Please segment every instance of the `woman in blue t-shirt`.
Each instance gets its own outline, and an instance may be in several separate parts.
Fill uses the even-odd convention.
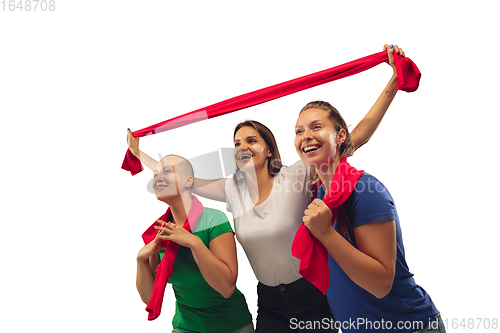
[[[338,111],[327,102],[317,101],[306,105],[301,111],[296,124],[295,146],[300,157],[305,163],[314,168],[322,183],[315,200],[308,207],[303,218],[304,226],[327,248],[330,285],[326,293],[331,310],[343,332],[371,332],[375,331],[392,332],[444,332],[444,326],[437,310],[428,294],[416,283],[406,264],[399,220],[393,199],[383,184],[374,177],[366,173],[362,174],[347,199],[339,208],[337,217],[332,229],[332,212],[322,200],[331,187],[334,188],[336,181],[332,182],[338,165],[346,166],[342,160],[353,153],[352,143],[345,123]]]

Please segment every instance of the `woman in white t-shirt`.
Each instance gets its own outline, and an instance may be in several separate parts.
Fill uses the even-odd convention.
[[[226,202],[227,208],[233,214],[237,239],[244,249],[258,281],[258,311],[256,332],[261,333],[270,332],[274,333],[295,331],[300,328],[312,328],[307,332],[336,332],[333,318],[325,296],[315,287],[299,275],[299,260],[291,255],[291,246],[295,234],[302,221],[303,214],[312,199],[312,176],[309,168],[304,162],[299,161],[289,167],[283,166],[275,139],[271,131],[264,125],[256,121],[246,121],[237,125],[234,132],[235,160],[238,168],[232,178],[211,180],[195,179],[193,193],[211,199]],[[351,133],[351,139],[356,150],[368,141],[375,131],[396,94],[397,73],[394,64],[393,51],[404,57],[404,52],[396,46],[383,45],[388,52],[390,65],[393,69],[393,74],[389,82],[372,108]],[[148,166],[155,161],[138,149],[138,141],[129,130],[127,137],[130,151]]]

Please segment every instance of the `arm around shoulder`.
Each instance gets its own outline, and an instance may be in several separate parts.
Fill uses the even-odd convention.
[[[222,178],[218,179],[208,180],[197,178],[195,179],[192,190],[194,194],[213,200],[224,202],[226,201],[226,193],[225,189],[227,178]]]

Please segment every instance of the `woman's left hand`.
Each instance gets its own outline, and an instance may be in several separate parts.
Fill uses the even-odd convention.
[[[166,223],[160,220],[158,220],[159,223],[163,222],[162,226],[155,226],[155,228],[161,232],[157,236],[157,238],[166,240],[170,240],[182,246],[186,247],[191,248],[199,238],[183,228],[178,226],[174,223],[170,222]],[[170,235],[165,235],[165,233],[168,234]]]
[[[394,62],[394,58],[393,53],[396,52],[401,56],[405,57],[405,54],[402,49],[403,48],[398,47],[398,45],[392,45],[385,44],[383,48],[383,51],[388,51],[388,64],[396,71],[395,65]]]
[[[330,209],[323,201],[319,199],[315,199],[307,208],[304,213],[303,221],[305,226],[311,233],[315,237],[320,241],[324,237],[333,231],[332,224],[332,214]]]
[[[128,147],[132,154],[138,157],[139,159],[139,138],[134,137],[132,131],[129,129],[127,129],[127,141]]]

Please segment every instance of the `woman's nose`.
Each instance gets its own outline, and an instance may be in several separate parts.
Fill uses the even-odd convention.
[[[311,135],[311,131],[307,129],[302,133],[302,141],[310,141],[312,139]]]

